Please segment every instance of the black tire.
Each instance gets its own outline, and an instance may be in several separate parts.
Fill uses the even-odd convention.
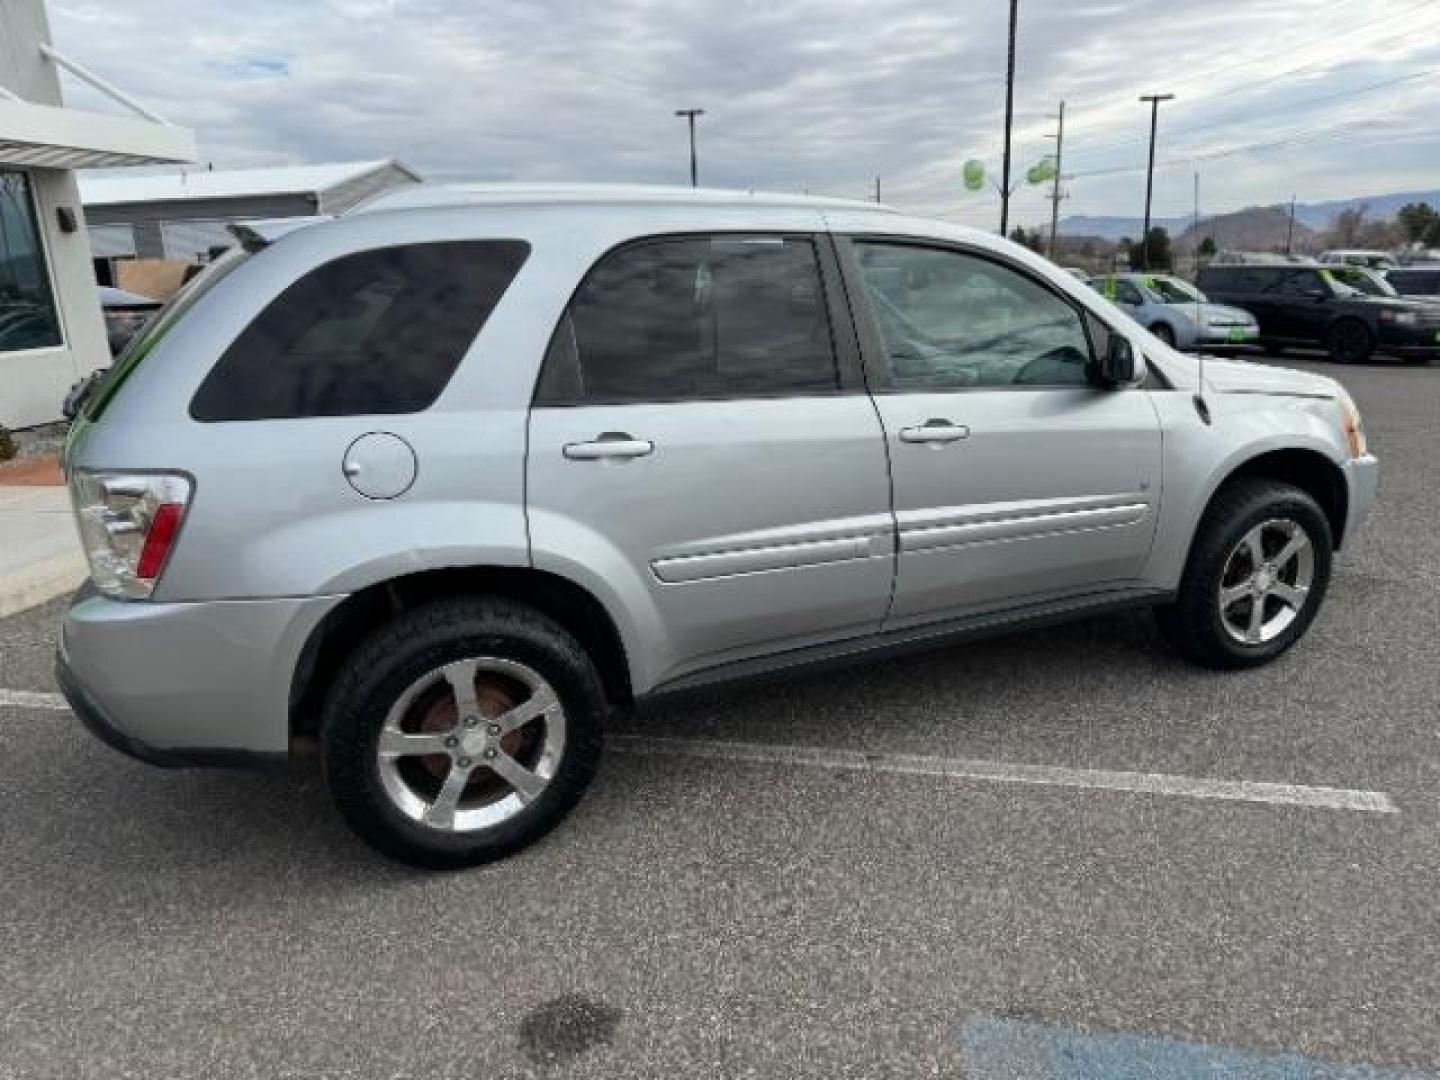
[[[1331,359],[1337,363],[1357,364],[1366,362],[1373,353],[1375,345],[1372,333],[1364,323],[1356,319],[1347,318],[1336,321],[1328,330],[1326,336],[1326,349]]]
[[[1173,329],[1166,323],[1161,322],[1155,324],[1149,328],[1151,333],[1169,347],[1175,347],[1176,338]]]
[[[520,603],[496,598],[464,598],[434,602],[406,611],[371,634],[346,660],[327,696],[321,727],[322,770],[343,819],[363,840],[382,853],[411,865],[434,869],[462,868],[502,858],[536,841],[556,825],[580,799],[598,767],[607,705],[600,678],[589,656],[567,632],[546,616]],[[564,744],[544,789],[510,817],[495,824],[463,831],[446,831],[408,817],[385,790],[377,747],[387,715],[409,688],[449,663],[488,656],[522,665],[548,682],[563,710]],[[499,779],[477,765],[475,775],[493,784]]]
[[[1200,521],[1175,603],[1156,610],[1162,634],[1184,658],[1211,669],[1244,669],[1268,663],[1292,646],[1307,630],[1324,600],[1332,565],[1333,541],[1328,519],[1312,497],[1296,487],[1272,480],[1246,478],[1229,482],[1217,493]],[[1306,597],[1293,619],[1274,639],[1255,644],[1241,643],[1227,629],[1222,615],[1220,592],[1229,561],[1248,533],[1263,523],[1276,520],[1293,522],[1303,529],[1313,551],[1313,575]]]

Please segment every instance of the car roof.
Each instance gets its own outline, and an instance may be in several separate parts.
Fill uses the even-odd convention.
[[[717,206],[748,206],[762,208],[863,211],[893,215],[899,212],[883,204],[866,201],[796,194],[724,189],[635,184],[525,183],[443,184],[421,183],[385,193],[356,207],[351,213],[446,207],[557,206],[632,208],[647,205],[712,207]]]

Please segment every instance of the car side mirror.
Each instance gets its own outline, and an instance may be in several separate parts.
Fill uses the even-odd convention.
[[[1131,385],[1138,381],[1137,368],[1137,359],[1130,341],[1123,334],[1111,333],[1105,353],[1100,357],[1096,373],[1099,384],[1112,388]]]

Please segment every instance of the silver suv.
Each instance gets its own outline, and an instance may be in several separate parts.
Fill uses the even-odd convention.
[[[574,805],[595,771],[606,717],[644,697],[758,673],[1137,605],[1153,606],[1178,652],[1207,667],[1242,668],[1271,660],[1302,636],[1323,601],[1334,551],[1372,504],[1377,477],[1354,404],[1332,379],[1267,367],[1195,361],[1168,348],[1075,278],[1004,239],[864,203],[657,188],[417,188],[223,258],[149,326],[86,397],[66,452],[67,471],[92,578],[64,616],[57,675],[78,716],[107,744],[157,764],[244,762],[286,755],[297,741],[318,737],[324,774],[344,819],[378,850],[421,865],[458,866],[496,858],[538,838]]]

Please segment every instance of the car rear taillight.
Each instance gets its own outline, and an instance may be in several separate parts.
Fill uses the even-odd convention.
[[[158,472],[140,473],[77,471],[71,477],[71,493],[81,540],[95,585],[104,595],[121,599],[149,598],[172,550],[193,491],[191,480],[182,474]]]

